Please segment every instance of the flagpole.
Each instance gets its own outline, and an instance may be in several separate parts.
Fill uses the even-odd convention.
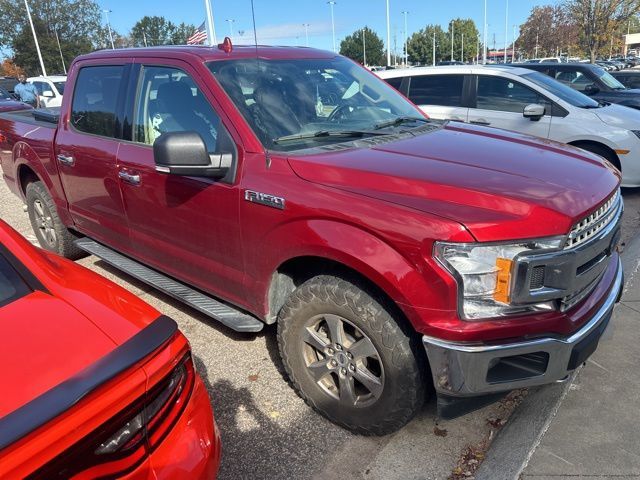
[[[44,64],[40,49],[32,19],[30,10],[27,1],[28,0],[24,0],[25,5],[27,12],[29,21],[34,39],[38,56],[42,71],[43,76],[47,76],[46,70]]]
[[[209,45],[213,46],[217,44],[217,41],[213,16],[212,9],[210,2],[210,0],[205,0],[206,13],[207,17],[207,23],[208,37]]]

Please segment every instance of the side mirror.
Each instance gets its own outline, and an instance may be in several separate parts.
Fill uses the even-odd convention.
[[[156,171],[163,173],[188,176],[203,176],[218,179],[223,178],[230,169],[233,154],[228,153],[209,155],[206,145],[199,133],[188,131],[186,132],[170,132],[164,133],[153,143],[154,158],[156,165]]]
[[[593,95],[597,94],[600,90],[595,84],[589,84],[585,86],[584,93],[587,95]]]
[[[538,121],[544,116],[545,112],[545,106],[538,104],[530,104],[525,106],[523,112],[523,116],[530,119],[532,121]]]
[[[53,92],[54,91],[48,90],[44,91],[43,90],[42,95],[43,97],[52,98],[55,96]]]

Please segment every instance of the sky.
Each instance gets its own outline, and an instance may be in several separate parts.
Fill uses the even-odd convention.
[[[333,48],[332,26],[330,6],[326,0],[254,0],[256,24],[259,44],[305,45],[307,29],[309,46],[329,50]],[[397,49],[400,50],[404,39],[404,16],[403,11],[407,11],[407,30],[409,35],[431,23],[439,24],[446,29],[449,21],[457,17],[473,19],[482,35],[484,0],[389,0],[391,43],[394,47],[394,33]],[[112,27],[120,33],[128,33],[135,22],[145,15],[163,16],[175,23],[185,22],[199,26],[205,19],[205,0],[98,0],[101,7],[110,10],[109,17]],[[386,0],[336,0],[334,7],[335,37],[338,49],[341,39],[366,25],[375,30],[386,43]],[[560,0],[487,0],[487,44],[492,49],[494,34],[497,49],[505,44],[505,12],[508,1],[508,42],[512,42],[513,26],[523,23],[534,6],[556,4]],[[219,42],[233,31],[232,41],[239,44],[253,43],[253,32],[250,0],[211,0],[217,38]]]

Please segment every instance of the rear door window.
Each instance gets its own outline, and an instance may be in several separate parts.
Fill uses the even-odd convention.
[[[411,77],[409,92],[409,99],[417,105],[433,105],[442,106],[461,107],[464,75],[458,74],[451,74],[449,75],[417,75]]]
[[[400,88],[403,80],[403,77],[395,77],[393,78],[388,78],[384,79],[386,82],[400,92]]]
[[[117,101],[124,72],[124,66],[87,66],[80,70],[75,85],[72,104],[71,123],[77,131],[107,137],[115,137],[115,130]]]

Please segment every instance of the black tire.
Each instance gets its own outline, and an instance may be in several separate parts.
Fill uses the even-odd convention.
[[[382,305],[355,282],[348,281],[333,276],[325,275],[311,278],[292,293],[281,310],[278,319],[278,344],[284,366],[297,393],[312,407],[331,421],[356,433],[366,435],[386,435],[403,427],[421,408],[426,399],[424,357],[419,350],[419,339],[394,318]],[[343,320],[343,344],[340,352],[336,351],[337,342],[333,342],[329,318],[334,325],[339,318]],[[376,355],[355,357],[363,349],[358,346],[367,345],[367,352],[372,352],[370,345],[374,347]],[[309,365],[324,365],[319,369],[321,378],[313,377]],[[304,341],[312,329],[320,343]],[[338,397],[345,391],[345,398],[342,404]],[[381,386],[369,380],[373,377]],[[356,392],[350,397],[348,392]],[[366,384],[359,379],[367,380]]]
[[[53,200],[44,185],[41,181],[28,183],[25,194],[28,212],[32,228],[41,247],[58,254],[69,259],[74,260],[87,256],[87,253],[76,246],[73,242],[79,237],[65,227],[59,217]]]
[[[575,144],[580,148],[596,154],[604,158],[608,161],[619,171],[621,171],[621,167],[619,159],[616,154],[605,147],[597,144]]]

